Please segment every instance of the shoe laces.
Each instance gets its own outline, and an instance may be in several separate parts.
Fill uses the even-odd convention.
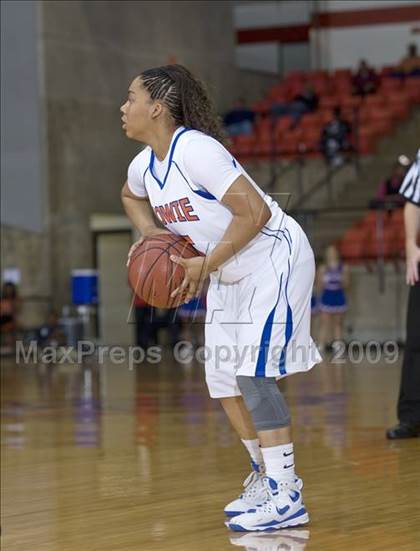
[[[243,493],[239,496],[243,499],[251,498],[255,496],[258,490],[261,490],[261,475],[253,470],[247,477],[243,483],[245,489]]]
[[[289,492],[290,490],[299,491],[296,485],[293,481],[276,481],[277,489],[275,495],[273,494],[273,490],[270,484],[270,477],[263,476],[263,481],[267,494],[267,500],[260,505],[257,506],[258,511],[269,514],[274,513],[279,505],[282,506],[290,504],[290,497]]]

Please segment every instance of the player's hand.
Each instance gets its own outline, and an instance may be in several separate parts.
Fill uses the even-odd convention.
[[[416,244],[412,244],[407,246],[406,253],[406,281],[408,285],[415,285],[419,280],[419,275],[418,266],[420,262],[420,248]]]
[[[185,295],[185,299],[183,298],[183,302],[189,302],[191,299],[200,295],[202,290],[203,285],[210,272],[208,269],[208,265],[206,261],[206,257],[199,256],[187,259],[171,255],[170,258],[173,262],[183,267],[185,271],[185,276],[183,281],[180,286],[171,293],[172,298],[178,295]]]
[[[126,266],[128,267],[131,257],[135,251],[141,244],[144,240],[146,238],[155,235],[164,233],[168,234],[167,233],[171,234],[172,233],[168,230],[161,228],[157,228],[157,227],[149,230],[144,233],[140,238],[140,239],[133,243],[129,250],[128,255]]]

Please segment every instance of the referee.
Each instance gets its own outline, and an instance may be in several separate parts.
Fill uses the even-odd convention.
[[[406,282],[410,287],[408,303],[406,334],[406,343],[401,375],[400,388],[397,410],[399,422],[396,426],[387,430],[386,434],[388,439],[399,439],[420,436],[420,281],[419,277],[420,255],[420,248],[417,243],[418,234],[420,227],[420,150],[419,148],[416,160],[409,170],[398,192],[407,200],[404,209],[404,220],[406,240]]]

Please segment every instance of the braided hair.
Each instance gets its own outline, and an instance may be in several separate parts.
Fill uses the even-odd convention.
[[[162,101],[166,106],[176,126],[183,126],[195,129],[211,136],[221,142],[225,144],[225,136],[220,119],[203,83],[194,76],[186,67],[176,64],[147,69],[139,75],[143,86],[153,100],[157,99]]]

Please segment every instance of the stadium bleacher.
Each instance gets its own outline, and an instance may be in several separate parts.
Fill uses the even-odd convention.
[[[401,207],[394,210],[371,210],[367,211],[362,219],[354,223],[344,234],[342,238],[336,243],[343,258],[348,262],[356,264],[379,258],[383,258],[385,261],[398,260],[404,258],[405,253],[404,240],[404,234],[403,211]]]
[[[286,78],[269,90],[266,96],[252,106],[257,116],[253,134],[232,137],[231,152],[243,162],[253,160],[277,157],[293,159],[302,154],[312,157],[320,155],[319,142],[322,129],[326,122],[332,119],[333,107],[340,106],[344,117],[348,119],[354,127],[353,138],[353,145],[362,156],[374,153],[377,142],[381,137],[391,134],[398,124],[409,116],[410,111],[416,104],[420,104],[420,87],[418,77],[407,77],[403,79],[392,76],[393,67],[386,66],[379,71],[380,83],[377,92],[364,97],[352,95],[352,74],[350,69],[340,69],[330,73],[322,70],[307,72],[297,71],[288,74]],[[320,100],[318,111],[303,116],[298,127],[290,130],[290,117],[274,119],[269,115],[270,109],[275,103],[290,101],[294,96],[302,91],[303,82],[311,81]]]

